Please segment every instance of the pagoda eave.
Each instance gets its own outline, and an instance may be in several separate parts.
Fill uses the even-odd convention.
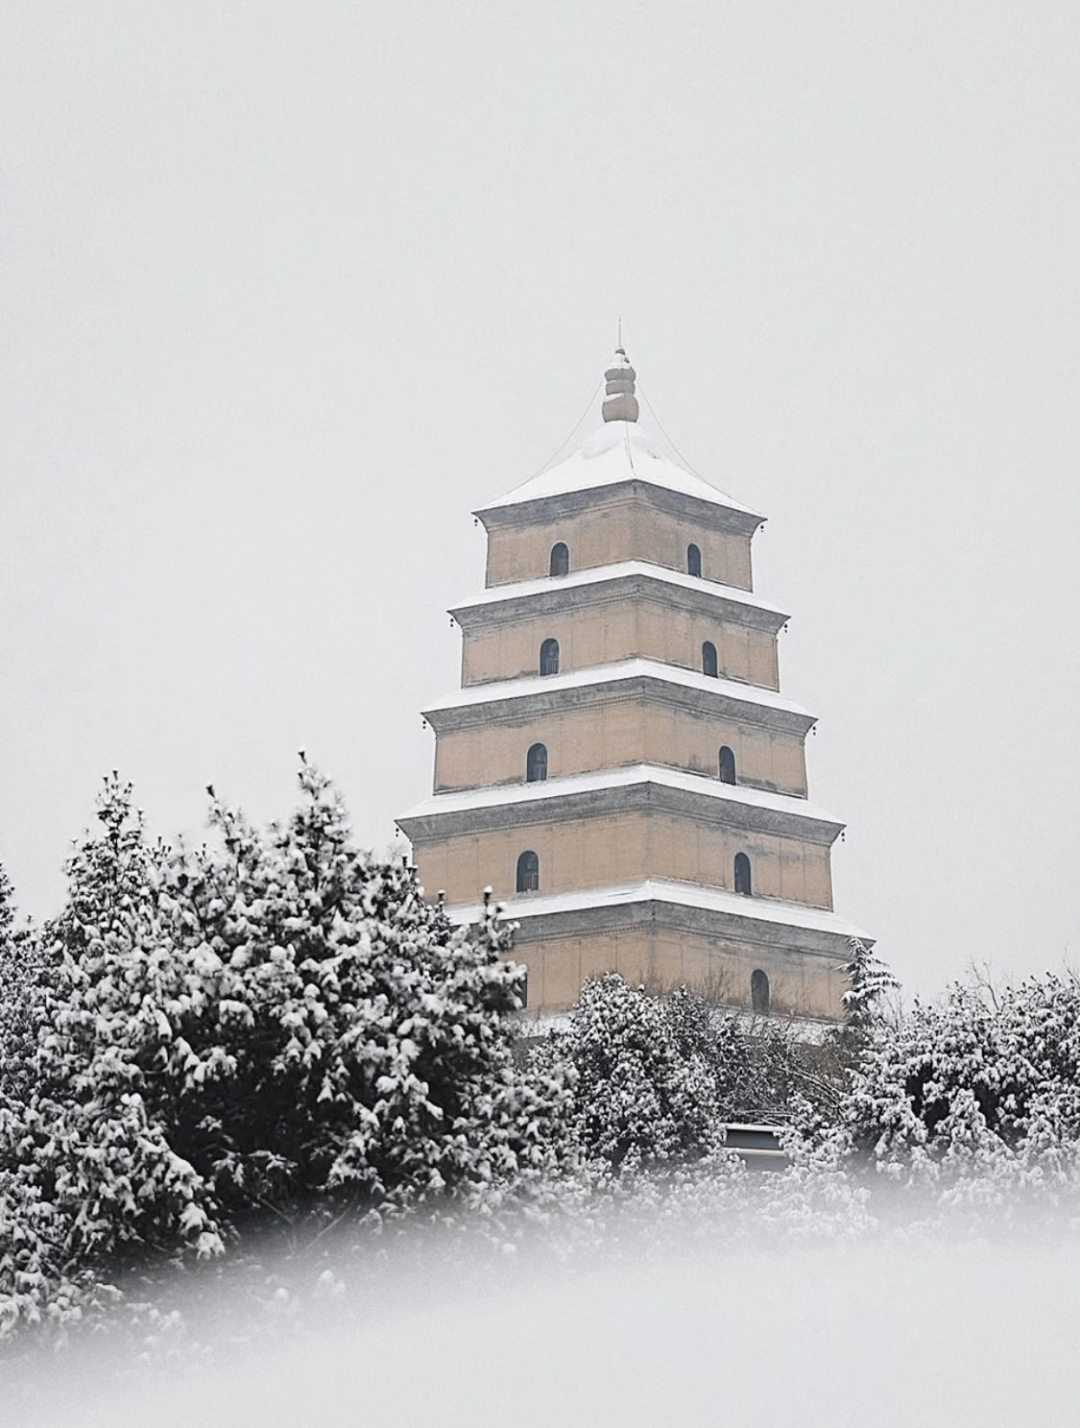
[[[547,524],[594,510],[603,501],[646,499],[659,510],[718,530],[751,537],[765,522],[765,517],[743,507],[726,504],[718,491],[715,499],[681,491],[637,477],[632,476],[617,482],[605,483],[513,501],[496,502],[476,509],[472,513],[489,533],[507,525]]]
[[[846,961],[853,938],[871,947],[874,941],[858,927],[833,912],[771,898],[744,895],[716,888],[657,878],[577,892],[528,894],[499,902],[502,918],[519,925],[519,941],[547,940],[582,935],[586,930],[607,931],[645,923],[662,923],[679,931],[689,931],[712,937],[729,936],[779,949],[789,949],[794,941],[802,952]],[[473,925],[481,919],[483,908],[478,904],[447,907],[448,916],[458,925]]]
[[[527,614],[553,614],[596,604],[650,596],[663,600],[669,607],[775,632],[789,620],[788,613],[735,587],[705,580],[636,560],[619,565],[585,569],[563,577],[548,577],[507,587],[494,586],[450,608],[449,613],[465,631],[485,623],[512,622]]]
[[[831,846],[845,825],[801,798],[738,785],[668,767],[640,764],[587,775],[575,775],[522,784],[468,789],[434,794],[397,820],[399,827],[413,843],[509,827],[522,828],[555,821],[607,818],[620,814],[650,812],[671,814],[715,826],[792,837],[823,846]]]
[[[505,717],[528,718],[544,713],[604,702],[622,702],[652,698],[693,711],[736,718],[774,730],[804,736],[817,721],[817,716],[764,686],[751,685],[648,659],[633,659],[551,675],[473,684],[429,706],[422,714],[437,734]]]

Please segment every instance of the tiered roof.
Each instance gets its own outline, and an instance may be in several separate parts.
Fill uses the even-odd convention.
[[[752,518],[755,525],[761,524],[765,518],[677,463],[664,451],[660,443],[631,421],[617,420],[608,423],[587,435],[579,447],[569,457],[502,496],[477,509],[478,516],[533,502],[578,493],[591,492],[630,482],[640,482]]]

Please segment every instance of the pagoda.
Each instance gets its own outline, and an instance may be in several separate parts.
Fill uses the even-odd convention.
[[[850,940],[859,931],[833,912],[830,853],[843,824],[808,801],[805,742],[816,717],[779,693],[777,634],[789,616],[752,592],[751,540],[764,519],[673,460],[640,426],[634,370],[621,346],[607,372],[601,424],[568,458],[476,512],[488,535],[485,590],[450,611],[463,635],[462,688],[424,711],[436,737],[434,794],[400,819],[427,895],[441,897],[454,921],[474,922],[487,887],[519,926],[513,956],[527,968],[527,1011],[541,1017],[569,1009],[589,976],[612,970],[660,992],[687,983],[725,1004],[828,1021],[840,1018]]]

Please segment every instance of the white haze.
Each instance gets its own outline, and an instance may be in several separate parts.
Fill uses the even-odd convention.
[[[1075,1423],[1080,1245],[1065,1231],[1061,1239],[905,1236],[875,1241],[723,1253],[625,1245],[619,1262],[601,1259],[567,1267],[506,1259],[496,1270],[475,1274],[418,1268],[378,1276],[358,1309],[326,1307],[312,1333],[276,1333],[266,1350],[228,1350],[227,1344],[243,1327],[227,1296],[215,1309],[218,1363],[121,1387],[83,1365],[75,1376],[60,1358],[43,1377],[27,1428],[185,1428],[204,1423],[230,1428],[424,1428],[428,1425],[601,1425],[800,1424],[815,1428],[978,1428]]]

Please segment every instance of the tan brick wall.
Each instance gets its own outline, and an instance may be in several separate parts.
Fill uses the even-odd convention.
[[[655,992],[669,991],[686,984],[724,1004],[750,1006],[750,979],[755,969],[764,971],[769,980],[771,1008],[775,1014],[796,1013],[814,1017],[839,1018],[845,981],[828,959],[802,954],[796,949],[774,948],[732,938],[713,937],[638,923],[619,931],[569,935],[546,941],[534,938],[527,921],[521,925],[512,957],[528,969],[530,1015],[565,1011],[575,1003],[586,978],[615,970],[633,985],[643,985]]]
[[[548,577],[551,547],[560,540],[569,547],[571,572],[637,559],[685,572],[687,547],[693,541],[702,552],[702,577],[748,590],[752,588],[750,536],[700,528],[692,522],[658,511],[645,501],[600,497],[592,509],[579,515],[545,524],[493,529],[489,538],[486,583],[491,586]]]
[[[659,597],[632,600],[610,600],[553,615],[525,616],[512,622],[492,622],[463,633],[462,684],[466,685],[538,675],[541,645],[548,637],[559,640],[561,673],[634,658],[648,658],[687,669],[702,670],[702,643],[710,640],[717,648],[720,675],[776,690],[779,685],[776,635],[730,621],[712,620],[696,613],[672,608]]]
[[[718,776],[718,749],[725,744],[735,752],[738,781],[802,797],[807,790],[804,746],[801,737],[777,733],[746,722],[708,717],[689,710],[647,699],[573,708],[527,720],[512,719],[441,733],[436,745],[435,788],[437,792],[524,781],[526,755],[531,743],[542,742],[548,750],[548,771],[551,778],[640,763],[649,763]]]
[[[736,854],[744,851],[751,860],[754,894],[821,908],[832,909],[829,849],[786,836],[733,829],[679,815],[650,811],[574,820],[543,820],[526,826],[415,842],[413,851],[420,879],[429,897],[443,890],[450,905],[477,902],[488,885],[499,899],[514,896],[518,855],[529,849],[540,857],[540,893],[572,892],[650,878],[673,879],[733,890],[733,862]]]

